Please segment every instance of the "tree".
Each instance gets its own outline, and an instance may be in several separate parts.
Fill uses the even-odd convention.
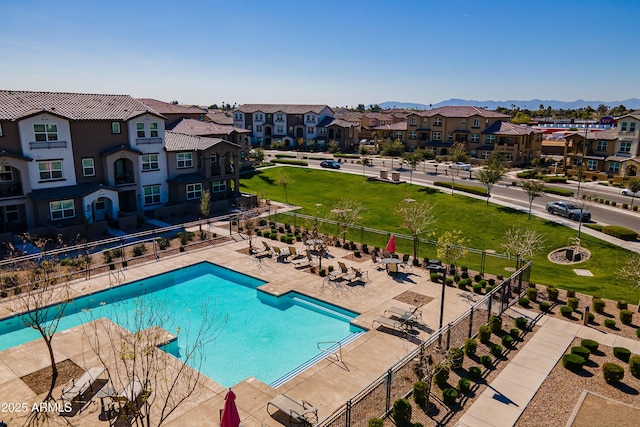
[[[640,253],[631,252],[627,258],[618,271],[617,274],[620,278],[630,281],[632,285],[638,290],[640,287]]]
[[[218,317],[211,309],[215,304],[206,303],[199,306],[201,322],[176,325],[169,309],[171,301],[146,300],[135,298],[129,302],[127,307],[121,306],[115,307],[109,316],[114,322],[104,319],[93,319],[91,311],[86,312],[89,321],[83,325],[85,337],[103,367],[111,384],[117,389],[122,389],[134,381],[139,381],[143,391],[138,404],[133,404],[134,396],[127,396],[128,401],[119,408],[119,418],[126,412],[131,419],[126,420],[134,425],[143,427],[160,426],[184,403],[191,400],[198,389],[198,384],[201,377],[200,368],[205,355],[204,346],[213,341],[226,322],[226,318]],[[166,329],[177,335],[180,343],[180,360],[157,348],[167,343],[166,332],[157,325],[162,325]]]
[[[288,205],[288,200],[287,189],[288,185],[295,183],[294,182],[294,181],[291,177],[291,176],[284,172],[281,172],[276,178],[276,184],[282,186],[284,190],[285,196],[285,201]]]
[[[438,239],[436,247],[438,257],[444,259],[451,270],[452,266],[454,270],[459,259],[467,255],[468,251],[464,246],[468,243],[468,239],[463,234],[461,230],[451,230],[443,233]]]
[[[545,238],[542,234],[531,228],[512,227],[507,230],[502,243],[500,244],[504,249],[509,257],[518,257],[518,259],[530,259],[537,253],[544,248]]]
[[[529,220],[531,216],[532,205],[533,201],[537,198],[546,195],[544,190],[545,186],[543,181],[535,180],[525,180],[521,185],[523,189],[528,195],[529,206],[528,215]]]
[[[384,143],[381,151],[381,155],[391,157],[392,161],[391,167],[393,170],[393,158],[400,156],[404,153],[404,146],[399,138],[392,142],[388,142]]]
[[[625,188],[626,188],[632,192],[631,197],[632,197],[631,202],[631,207],[633,208],[634,199],[636,195],[636,194],[640,193],[640,179],[636,178],[631,178],[626,184]]]
[[[261,164],[264,160],[265,156],[265,152],[263,148],[256,148],[252,150],[252,156],[254,160],[258,162],[258,164]]]
[[[333,154],[338,153],[340,150],[339,144],[334,140],[330,140],[328,144],[328,151]]]
[[[363,205],[358,202],[349,199],[343,198],[335,204],[333,209],[330,212],[329,216],[335,218],[341,230],[337,237],[339,238],[342,234],[343,243],[346,242],[347,231],[360,221],[362,217],[361,215],[364,209]]]
[[[450,150],[449,159],[452,162],[469,162],[469,156],[466,150],[466,145],[462,142],[457,142],[452,145]]]
[[[477,178],[485,187],[487,191],[486,203],[488,206],[489,199],[491,196],[491,190],[494,184],[498,183],[504,176],[506,172],[504,161],[500,153],[494,150],[487,159],[482,169],[477,174]]]
[[[409,164],[410,168],[410,184],[412,184],[412,174],[416,169],[419,163],[423,161],[424,157],[424,150],[416,150],[405,156],[404,160]]]
[[[204,191],[203,191],[201,200],[200,201],[200,213],[202,218],[208,218],[210,213],[210,208],[211,194],[209,190],[208,189]]]
[[[429,230],[430,226],[434,223],[436,219],[433,206],[428,201],[416,202],[410,202],[402,202],[397,209],[397,212],[401,217],[403,221],[402,226],[408,229],[412,236],[413,240],[413,253],[414,263],[417,258],[417,254],[418,240],[421,234],[426,234],[427,235],[432,234],[433,230]]]
[[[601,118],[606,115],[607,112],[609,108],[605,105],[604,104],[600,104],[597,108],[596,111],[599,118]]]
[[[249,252],[253,254],[253,239],[255,235],[255,230],[258,224],[258,222],[253,212],[243,212],[242,217],[243,222],[249,245]]]

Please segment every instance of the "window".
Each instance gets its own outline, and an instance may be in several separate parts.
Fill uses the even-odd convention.
[[[275,120],[277,121],[281,121],[285,120],[283,118],[283,114],[281,113],[277,113],[275,116]]]
[[[38,162],[38,167],[40,179],[42,181],[46,181],[59,179],[63,179],[62,168],[62,161],[45,161],[41,162]]]
[[[614,173],[618,173],[620,169],[620,163],[618,162],[610,162],[608,171]]]
[[[461,120],[461,124],[466,125],[466,118],[462,118]]]
[[[95,200],[95,209],[98,210],[105,210],[106,208],[106,198],[102,197],[100,197]]]
[[[51,220],[59,220],[67,218],[71,218],[75,217],[74,201],[71,199],[68,200],[56,201],[49,203],[50,211],[50,216]]]
[[[474,118],[472,127],[479,127],[480,125],[480,119],[478,118]]]
[[[20,222],[19,208],[18,205],[8,205],[10,206],[5,206],[4,211],[4,216],[5,222]]]
[[[622,122],[621,125],[620,131],[622,132],[626,132],[627,130],[627,122]]]
[[[309,134],[313,134],[314,132],[314,128],[312,127],[307,127],[307,133]]]
[[[284,126],[280,125],[276,125],[275,133],[278,134],[283,134],[284,132]]]
[[[440,117],[436,117],[435,119],[434,117],[434,121],[433,125],[436,126],[441,126],[442,124],[442,119]]]
[[[255,120],[258,121],[263,121],[264,119],[264,115],[261,113],[256,113],[255,116]]]
[[[113,122],[111,123],[112,133],[115,134],[119,134],[121,133],[120,122]]]
[[[409,134],[409,139],[416,139],[417,136],[415,131],[410,131]]]
[[[319,129],[319,135],[326,135],[326,128],[322,127],[320,128]]]
[[[144,127],[144,123],[136,123],[137,135],[138,138],[145,138],[146,136],[145,130]]]
[[[471,141],[472,143],[476,143],[480,142],[480,135],[478,134],[471,134]]]
[[[403,131],[396,131],[395,134],[395,136],[397,139],[401,139],[403,135],[402,132]]]
[[[144,197],[144,204],[147,205],[157,204],[160,203],[160,185],[150,185],[143,187]]]
[[[512,161],[513,159],[513,153],[511,152],[505,152],[503,155],[504,160],[508,161]]]
[[[13,181],[13,170],[11,166],[0,166],[0,182],[9,182]]]
[[[631,122],[629,125],[629,132],[635,132],[636,128],[636,124],[635,122]]]
[[[410,124],[413,126],[417,125],[417,118],[415,117],[411,117]]]
[[[154,122],[150,123],[150,137],[158,137],[158,124],[157,122]]]
[[[587,162],[587,170],[589,171],[593,171],[597,170],[598,163],[597,160],[595,160],[589,159]]]
[[[262,125],[256,125],[256,132],[262,133],[261,132],[263,131],[262,127],[263,129]]]
[[[249,124],[247,126],[246,124],[246,129],[250,131],[252,130],[252,126],[253,125]]]
[[[442,137],[441,136],[441,132],[433,132],[433,140],[436,141],[440,141]]]
[[[224,181],[215,181],[213,182],[212,183],[212,190],[210,190],[214,193],[217,193],[226,191],[226,182]]]
[[[453,142],[453,135],[452,133],[448,133],[447,136],[447,141],[451,142],[452,140]]]
[[[622,152],[629,153],[631,150],[631,142],[621,142],[620,145],[620,152]]]
[[[307,115],[306,117],[306,121],[309,122],[315,122],[315,116],[313,115]]]
[[[486,141],[488,144],[492,144],[495,143],[496,136],[493,134],[491,134],[486,136]]]
[[[187,196],[187,200],[201,199],[202,197],[202,184],[200,183],[195,183],[193,184],[187,184],[186,189]]]
[[[191,152],[188,152],[184,153],[177,153],[177,168],[191,168],[193,165],[193,159],[192,154]]]
[[[34,124],[35,140],[39,142],[44,141],[58,141],[57,124]]]
[[[245,162],[246,160],[246,155],[245,151],[241,151],[240,154],[240,162]]]
[[[422,123],[423,121],[423,125],[428,125],[429,121],[430,120],[426,117],[424,117]]]
[[[234,120],[238,120],[239,121],[243,120],[243,118],[242,113],[235,113],[234,116]]]
[[[159,170],[158,154],[144,154],[146,155],[142,155],[142,170],[144,171]]]
[[[603,141],[599,140],[601,141],[597,141],[596,151],[606,151],[607,149],[607,141]]]
[[[2,124],[0,122],[0,137],[3,136],[2,128]]]
[[[94,159],[92,158],[84,158],[82,160],[83,176],[87,177],[88,176],[95,176],[95,172]]]

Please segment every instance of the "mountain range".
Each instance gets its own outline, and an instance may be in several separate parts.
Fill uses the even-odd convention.
[[[488,100],[484,101],[470,100],[452,98],[438,103],[429,105],[425,104],[389,101],[377,104],[384,109],[399,108],[424,110],[446,106],[477,106],[491,110],[495,110],[497,107],[512,108],[512,104],[521,109],[537,110],[543,104],[545,108],[551,106],[552,109],[578,109],[590,106],[595,109],[602,104],[611,108],[623,105],[630,110],[640,109],[640,99],[636,98],[631,98],[620,101],[587,101],[580,99],[573,101],[545,100],[538,99],[526,100],[510,100],[498,101]]]

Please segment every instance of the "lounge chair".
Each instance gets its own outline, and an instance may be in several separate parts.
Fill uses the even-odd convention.
[[[387,273],[390,274],[396,274],[399,272],[397,263],[390,263],[388,264],[387,265]]]
[[[357,282],[361,282],[366,283],[369,281],[368,277],[368,273],[367,271],[363,271],[357,268],[352,268],[350,273],[347,279],[350,283]]]
[[[411,331],[411,325],[406,321],[400,321],[388,318],[383,316],[380,316],[372,322],[372,328],[375,323],[377,323],[381,326],[401,332],[407,334]]]
[[[317,423],[318,419],[317,408],[305,400],[298,402],[283,394],[280,394],[267,403],[267,411],[271,405],[289,416],[289,425],[293,422],[311,425]]]
[[[98,377],[105,371],[105,367],[95,367],[90,368],[77,379],[72,379],[63,386],[60,399],[64,402],[74,402],[87,403],[83,396],[87,391],[91,390]]]
[[[124,421],[133,419],[139,412],[140,399],[144,391],[142,384],[138,379],[134,379],[125,386],[118,390],[111,396],[112,402],[110,408],[110,412],[118,415],[118,418]]]
[[[282,252],[281,248],[277,247],[278,246],[273,246],[272,249],[273,249],[273,253],[276,255],[276,259],[278,262],[282,261],[286,258],[287,254]]]
[[[392,306],[384,312],[385,316],[388,314],[401,320],[402,321],[414,321],[418,319],[422,320],[422,311],[416,306],[409,309],[404,309]]]
[[[310,251],[306,249],[306,256],[305,256],[301,258],[292,259],[291,264],[297,267],[304,266],[310,266],[312,261],[312,257]]]
[[[271,249],[268,244],[265,243],[267,242],[262,242],[264,246],[262,249],[255,247],[253,247],[251,254],[255,256],[268,255],[272,254],[271,253]]]

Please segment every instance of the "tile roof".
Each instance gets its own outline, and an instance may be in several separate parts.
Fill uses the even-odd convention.
[[[51,200],[83,197],[100,189],[113,189],[100,183],[81,183],[75,185],[34,190],[28,195],[34,200]]]
[[[205,136],[222,135],[229,135],[233,132],[244,134],[250,133],[249,130],[227,125],[223,125],[211,122],[207,122],[191,119],[183,119],[170,130],[173,132],[191,135]]]
[[[107,156],[111,154],[116,153],[120,151],[126,151],[131,152],[138,155],[144,154],[140,151],[132,148],[132,147],[123,144],[123,145],[118,146],[116,147],[110,148],[100,153],[102,157],[103,156]]]
[[[530,127],[524,125],[520,125],[508,122],[499,121],[495,123],[481,133],[485,134],[508,135],[529,135],[535,133],[543,133]]]
[[[192,106],[181,105],[179,104],[167,103],[167,102],[149,98],[138,98],[138,100],[160,114],[204,114],[208,111],[200,107],[192,105]]]
[[[509,120],[510,116],[508,115],[478,107],[470,106],[445,106],[437,108],[416,112],[414,113],[422,117],[432,117],[436,115],[440,115],[446,117],[470,117],[476,115],[487,118],[493,118]]]
[[[128,95],[85,94],[71,93],[18,91],[0,90],[0,120],[15,120],[41,112],[49,112],[73,120],[121,120],[125,121],[147,112],[162,117],[159,113],[137,100]]]
[[[7,157],[15,158],[16,159],[29,161],[33,160],[32,158],[21,155],[23,154],[13,152],[3,149],[1,150],[0,151],[0,157],[6,156]]]
[[[327,105],[281,104],[244,104],[234,110],[246,113],[262,112],[265,113],[273,113],[282,112],[286,114],[302,114],[311,113],[320,114],[323,110],[327,108],[332,111]]]
[[[165,147],[167,152],[186,151],[202,151],[221,143],[224,143],[239,148],[241,147],[238,145],[220,138],[215,138],[189,135],[175,132],[165,132]]]
[[[402,121],[404,122],[397,122],[385,125],[384,125],[373,127],[373,129],[378,130],[407,130],[408,126],[406,121]]]
[[[206,115],[213,123],[225,125],[233,125],[233,117],[230,113],[223,111],[209,111]]]

